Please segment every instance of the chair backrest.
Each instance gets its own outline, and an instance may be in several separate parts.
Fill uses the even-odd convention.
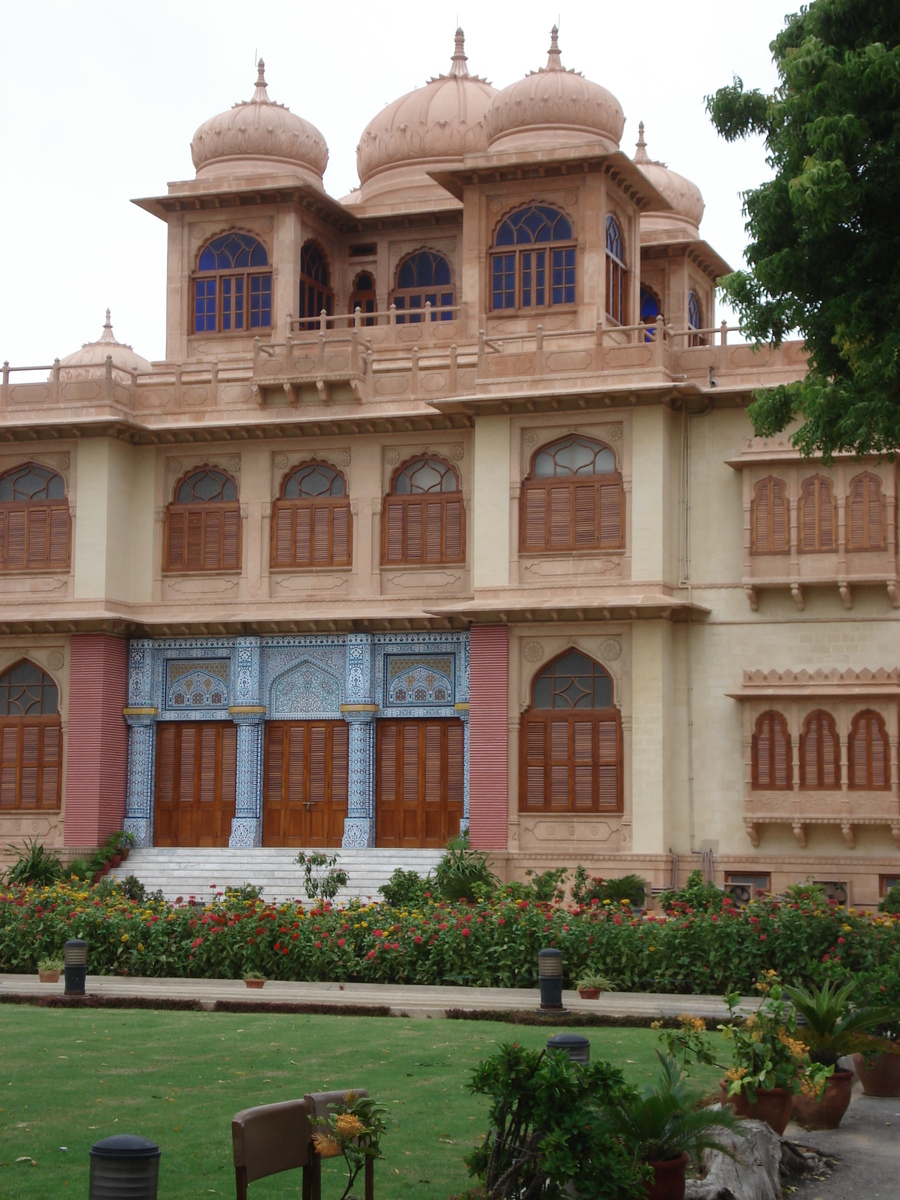
[[[309,1120],[310,1108],[306,1100],[292,1100],[244,1109],[232,1118],[233,1152],[238,1200],[246,1200],[248,1184],[258,1179],[287,1170],[310,1167],[312,1127]]]
[[[369,1093],[366,1089],[358,1088],[345,1088],[340,1090],[306,1094],[304,1100],[310,1118],[324,1118],[329,1116],[329,1105],[343,1102],[346,1095],[351,1092],[360,1097],[368,1097]]]
[[[329,1105],[342,1102],[350,1090],[360,1097],[368,1097],[368,1090],[361,1088],[345,1088],[341,1090],[307,1094],[304,1098],[307,1108],[309,1118],[326,1118],[329,1114]],[[311,1158],[309,1177],[309,1192],[304,1194],[303,1200],[321,1200],[321,1157],[313,1151]],[[365,1164],[363,1176],[364,1182],[364,1200],[374,1200],[374,1161],[370,1157]]]

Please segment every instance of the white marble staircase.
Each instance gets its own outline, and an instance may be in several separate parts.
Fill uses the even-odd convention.
[[[211,849],[205,848],[155,848],[132,850],[126,862],[110,872],[110,878],[124,879],[128,875],[135,875],[149,891],[161,890],[167,900],[195,898],[204,902],[226,886],[257,885],[267,900],[306,899],[303,887],[303,870],[296,862],[298,848]],[[444,850],[337,849],[323,852],[338,855],[338,866],[347,872],[348,884],[338,892],[336,903],[342,903],[354,898],[380,900],[379,886],[386,883],[395,869],[415,870],[424,878],[444,855]]]

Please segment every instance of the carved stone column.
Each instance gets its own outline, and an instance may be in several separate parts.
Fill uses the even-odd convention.
[[[374,796],[375,792],[375,717],[378,710],[374,695],[373,638],[371,634],[351,633],[347,635],[346,649],[345,704],[341,704],[341,712],[349,726],[349,757],[348,810],[342,842],[343,847],[358,848],[375,846]]]
[[[123,830],[134,835],[136,847],[144,848],[152,846],[153,788],[155,761],[155,734],[158,709],[154,706],[125,707],[123,715],[128,727],[127,779],[126,786],[126,807]]]
[[[262,750],[266,711],[265,706],[245,705],[229,707],[229,714],[237,727],[236,803],[229,841],[229,848],[247,848],[262,845]]]

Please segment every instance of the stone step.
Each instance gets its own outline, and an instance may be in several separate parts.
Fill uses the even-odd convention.
[[[296,861],[299,848],[214,849],[186,847],[133,849],[127,861],[110,872],[110,878],[121,880],[132,874],[151,892],[159,890],[167,900],[187,899],[207,900],[226,888],[251,884],[261,888],[265,900],[306,899],[303,887],[303,870]],[[380,901],[379,887],[387,882],[395,869],[414,870],[423,877],[433,870],[444,854],[444,850],[340,849],[325,852],[338,855],[337,867],[347,872],[348,884],[337,892],[336,903],[345,903],[353,899]]]

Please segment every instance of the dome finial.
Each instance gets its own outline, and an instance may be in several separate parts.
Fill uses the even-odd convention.
[[[558,26],[554,24],[551,30],[551,45],[548,54],[548,58],[547,65],[545,69],[549,71],[560,71],[564,70],[561,61],[561,57],[558,42]]]
[[[111,323],[111,310],[107,307],[106,314],[106,320],[99,341],[103,343],[107,343],[118,344],[113,334]]]
[[[639,124],[639,137],[636,146],[636,152],[633,161],[637,163],[643,163],[651,161],[647,152],[646,145],[644,138],[644,131],[645,127],[642,120]]]
[[[265,63],[263,59],[259,58],[257,63],[258,73],[254,94],[251,101],[253,103],[268,103],[269,101],[265,76]]]
[[[468,76],[467,61],[467,57],[464,50],[464,33],[461,27],[457,27],[455,34],[454,51],[451,61],[451,69],[450,74],[453,76]]]

